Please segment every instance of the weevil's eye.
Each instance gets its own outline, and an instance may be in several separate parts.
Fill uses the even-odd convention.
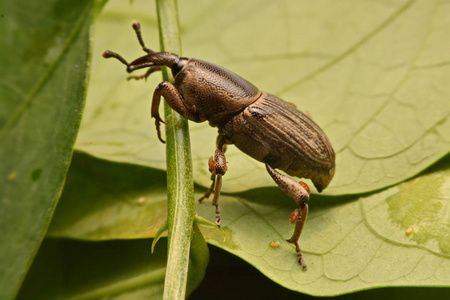
[[[175,77],[183,68],[187,63],[189,59],[185,57],[181,57],[178,61],[177,63],[173,64],[171,68],[172,74]]]

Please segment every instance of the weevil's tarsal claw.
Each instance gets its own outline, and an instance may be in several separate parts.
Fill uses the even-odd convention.
[[[161,131],[161,123],[166,124],[161,118],[159,115],[158,111],[157,113],[153,114],[152,113],[152,118],[155,118],[155,122],[156,132],[158,134],[158,138],[161,142],[161,143],[165,144],[167,142],[162,138]]]
[[[153,118],[155,118],[155,125],[157,132],[158,139],[163,143],[165,143],[165,141],[166,140],[162,139],[162,136],[160,127],[160,123],[165,123],[161,118],[159,114],[155,114],[157,115],[152,115]]]
[[[302,265],[303,270],[307,270],[307,266],[302,256],[301,250],[298,243],[299,242],[295,243],[297,254],[298,259],[298,263]]]

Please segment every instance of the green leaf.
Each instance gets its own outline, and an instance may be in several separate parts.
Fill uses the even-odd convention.
[[[450,8],[439,1],[414,1],[398,0],[386,5],[384,1],[295,1],[236,1],[204,1],[194,5],[187,1],[180,3],[180,22],[182,27],[183,55],[211,61],[234,71],[263,89],[296,104],[299,109],[309,111],[317,123],[325,130],[337,152],[337,170],[335,178],[325,192],[331,194],[348,194],[372,191],[398,183],[419,173],[449,152],[450,144],[449,60],[450,46],[447,38],[449,31]],[[148,82],[126,81],[122,65],[106,61],[97,54],[94,59],[88,106],[76,148],[101,158],[165,169],[164,148],[157,139],[153,123],[149,118],[150,96],[160,80],[157,76],[150,77]],[[130,19],[142,20],[143,37],[151,48],[158,49],[155,13],[142,15],[143,8],[138,2],[129,8],[118,2],[108,5],[97,26],[95,42],[95,53],[108,49],[117,51],[130,60],[143,54],[130,27]],[[235,192],[274,184],[260,163],[243,154],[233,146],[227,151],[228,171],[224,178],[223,191]],[[208,158],[214,153],[216,131],[204,123],[191,126],[194,169],[194,180],[204,186],[209,186]]]
[[[161,299],[163,294],[165,267],[167,249],[163,243],[159,244],[154,254],[150,256],[150,249],[151,241],[147,240],[121,241],[113,241],[98,243],[92,243],[75,241],[55,240],[49,239],[44,242],[18,296],[18,299],[75,299],[79,300],[86,299],[115,299],[119,300],[132,299]]]
[[[151,237],[156,237],[159,229],[165,226],[167,215],[166,172],[127,164],[116,164],[92,158],[84,154],[75,153],[60,202],[57,208],[48,231],[48,237],[61,237],[96,241],[118,239],[133,239]],[[200,283],[204,276],[209,256],[206,243],[195,225],[190,250],[188,284],[186,293],[190,294]]]
[[[417,178],[386,190],[368,196],[345,198],[334,198],[312,197],[310,204],[310,214],[304,231],[300,240],[300,245],[309,268],[305,273],[294,259],[295,253],[293,246],[283,240],[289,237],[293,229],[287,226],[289,214],[295,207],[286,203],[274,204],[276,196],[270,194],[270,190],[256,190],[241,194],[236,197],[222,197],[222,216],[228,221],[225,225],[225,237],[216,230],[206,229],[203,232],[207,241],[243,258],[273,280],[288,288],[317,296],[336,295],[375,287],[394,286],[450,286],[450,217],[448,210],[450,195],[450,157],[447,157],[438,168]],[[274,250],[269,245],[272,240],[280,241],[280,246]],[[206,214],[203,207],[198,209],[200,214]],[[410,228],[414,231],[408,234]]]
[[[116,164],[95,159],[84,154],[75,153],[61,198],[54,215],[48,231],[49,236],[62,236],[72,238],[90,240],[131,239],[153,237],[167,219],[166,172],[125,164]]]
[[[235,299],[237,294],[244,299],[290,299],[317,300],[317,297],[299,293],[282,287],[264,277],[260,272],[236,257],[216,247],[210,247],[211,259],[208,269],[208,275],[204,280],[201,286],[191,295],[192,299]],[[350,300],[377,300],[381,299],[398,300],[420,300],[427,299],[444,300],[448,298],[450,294],[448,287],[437,288],[417,287],[387,287],[389,288],[371,289],[334,297],[327,297],[321,299]]]
[[[296,260],[295,248],[284,240],[290,237],[294,229],[289,220],[291,212],[297,207],[294,201],[285,195],[277,188],[261,188],[242,193],[221,196],[222,229],[200,226],[207,242],[222,248],[249,262],[272,280],[292,290],[320,296],[342,294],[375,287],[398,286],[450,286],[450,256],[448,243],[450,235],[448,207],[450,196],[450,157],[448,156],[433,169],[412,180],[377,193],[361,196],[331,197],[312,195],[310,202],[310,212],[300,242],[308,267],[308,271],[302,271]],[[152,199],[164,198],[164,172],[135,166],[105,162],[76,154],[68,177],[67,186],[74,186],[69,193],[64,192],[54,216],[58,223],[52,223],[49,233],[53,237],[67,237],[83,239],[114,239],[116,231],[121,233],[116,238],[136,237],[136,232],[153,237],[156,231],[145,230],[149,225],[140,219],[164,220],[165,212],[154,207]],[[108,184],[112,192],[100,198],[97,194],[87,195],[73,183],[72,170],[83,173],[79,165],[82,161],[85,169],[95,168],[99,173],[85,172],[87,180],[80,183],[79,187],[89,190],[102,185],[102,190],[108,190]],[[215,208],[206,201],[195,208],[200,216],[214,223]],[[147,177],[140,189],[135,188],[138,177]],[[278,248],[270,248],[271,241],[281,242]],[[137,204],[144,196],[146,200],[143,208]],[[414,231],[410,236],[405,234],[410,227]],[[109,176],[100,175],[102,169]],[[115,189],[121,182],[122,190]],[[84,201],[67,201],[72,198]],[[201,263],[207,263],[206,256]],[[110,214],[111,209],[118,214]]]
[[[89,32],[92,20],[93,1],[63,1],[51,0],[42,3],[18,0],[1,2],[0,50],[1,49],[0,63],[2,69],[0,83],[0,217],[0,299],[13,299],[23,280],[44,235],[61,192],[79,125],[84,102],[90,51]]]

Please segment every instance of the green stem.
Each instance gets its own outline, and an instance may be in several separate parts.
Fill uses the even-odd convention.
[[[165,281],[164,299],[185,299],[187,282],[190,246],[193,229],[193,223],[195,216],[195,206],[193,190],[192,165],[190,149],[189,134],[187,120],[172,110],[166,103],[165,108],[166,135],[167,145],[166,149],[168,186],[168,257]],[[156,0],[160,34],[161,50],[181,54],[181,50],[178,21],[177,6],[176,0]],[[163,71],[163,80],[174,81],[165,67]]]

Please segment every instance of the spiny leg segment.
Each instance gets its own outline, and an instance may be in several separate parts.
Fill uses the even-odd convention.
[[[212,203],[216,208],[216,223],[220,228],[221,224],[220,210],[218,203],[219,198],[222,185],[222,178],[225,174],[227,170],[225,155],[226,147],[225,139],[223,135],[219,133],[217,140],[217,145],[214,157],[210,157],[208,164],[209,164],[209,169],[211,173],[212,184],[208,191],[199,199],[199,203],[200,202],[209,197],[214,190],[214,197]]]
[[[300,247],[298,241],[302,232],[308,213],[308,203],[310,192],[309,188],[307,184],[303,182],[297,182],[290,178],[286,176],[281,174],[271,167],[270,164],[266,163],[266,168],[268,172],[272,178],[282,191],[292,198],[300,207],[300,209],[296,209],[292,214],[290,219],[291,223],[295,223],[295,227],[294,232],[291,238],[287,240],[289,243],[293,243],[295,245],[298,258],[298,262],[299,262],[305,270],[307,267],[302,255]]]

